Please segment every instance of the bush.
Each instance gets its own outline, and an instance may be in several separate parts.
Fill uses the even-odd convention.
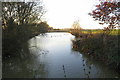
[[[113,35],[101,33],[99,34],[94,34],[90,37],[85,38],[80,40],[80,41],[73,42],[73,44],[77,46],[78,49],[76,49],[83,53],[89,55],[98,60],[100,60],[104,62],[105,64],[109,65],[114,68],[117,69],[120,67],[119,64],[120,66],[120,55],[118,51],[120,47],[119,47],[120,45],[118,43],[119,37],[120,35]]]

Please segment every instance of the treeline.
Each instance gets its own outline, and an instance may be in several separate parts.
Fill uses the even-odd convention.
[[[39,33],[44,33],[46,32],[50,29],[48,24],[46,23],[48,22],[42,21],[42,16],[43,16],[45,12],[44,7],[43,7],[41,2],[2,2],[2,52],[3,56],[11,55],[15,55],[21,48],[23,43],[27,41],[29,39],[35,36],[41,34]]]

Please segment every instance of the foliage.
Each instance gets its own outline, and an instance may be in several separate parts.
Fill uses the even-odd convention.
[[[41,22],[41,23],[37,25],[38,32],[39,32],[43,33],[48,31],[50,29],[48,24],[46,23],[48,22]]]
[[[2,5],[2,22],[3,20],[2,25],[2,40],[3,42],[2,47],[3,55],[9,55],[7,54],[11,55],[11,54],[15,55],[21,48],[21,44],[25,42],[29,39],[35,36],[41,34],[39,33],[44,33],[48,31],[49,27],[50,26],[46,23],[48,22],[42,22],[41,18],[44,12],[42,4],[40,4],[41,2],[38,3],[34,2],[3,2]]]
[[[119,28],[120,22],[119,24],[120,14],[120,2],[100,2],[100,4],[98,5],[96,5],[96,9],[94,10],[90,13],[88,14],[90,15],[96,20],[100,21],[99,25],[100,24],[103,25],[104,24],[108,24],[108,27],[105,29],[112,29],[116,28],[117,25]]]

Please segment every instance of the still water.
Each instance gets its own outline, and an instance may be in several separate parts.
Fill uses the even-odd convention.
[[[7,60],[3,61],[3,77],[6,78],[117,78],[120,76],[117,73],[101,63],[99,63],[96,61],[90,59],[79,52],[73,50],[72,45],[72,41],[75,37],[69,33],[61,32],[53,32],[51,33],[41,34],[29,40],[27,44],[26,42],[24,45],[28,44],[25,46],[24,47],[21,51],[21,58],[15,57],[17,58],[8,58]],[[23,57],[26,56],[28,57]]]

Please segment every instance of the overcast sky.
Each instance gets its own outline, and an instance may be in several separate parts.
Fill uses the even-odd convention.
[[[94,7],[97,3],[98,5],[99,0],[43,0],[44,5],[45,3],[45,7],[47,11],[46,15],[45,13],[46,20],[47,20],[49,25],[55,28],[70,28],[75,20],[79,20],[80,22],[81,27],[85,29],[94,29],[103,28],[104,26],[98,24],[98,21],[94,21],[92,17],[87,14],[92,11],[92,9],[96,8]],[[22,1],[20,0],[1,0],[4,1]],[[22,0],[25,1],[40,1],[38,0]],[[120,1],[120,0],[110,0],[111,1]],[[108,1],[110,1],[108,0],[106,0]]]
[[[45,16],[46,16],[46,20],[47,20],[49,25],[55,28],[70,28],[74,21],[79,19],[81,27],[85,29],[90,29],[101,28],[104,26],[99,25],[97,21],[94,21],[92,17],[88,15],[89,11],[90,13],[94,7],[94,5],[98,3],[99,2],[95,2],[100,0],[43,0],[44,3],[47,10],[47,12]]]

